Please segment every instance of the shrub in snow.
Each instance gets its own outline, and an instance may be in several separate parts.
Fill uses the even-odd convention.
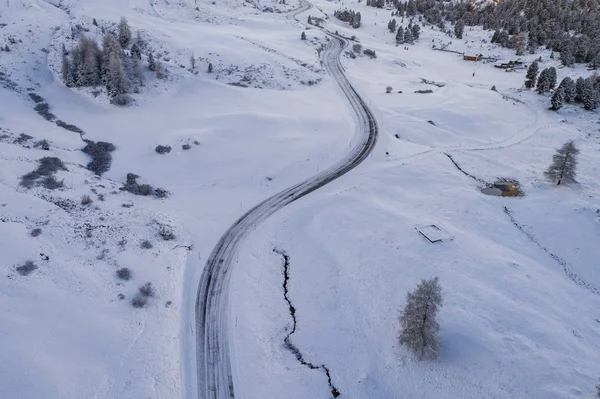
[[[388,93],[388,94],[392,92],[393,88],[391,86],[387,86],[386,89],[386,93]]]
[[[151,283],[149,281],[142,286],[141,287],[140,286],[138,290],[141,295],[145,297],[153,297],[155,293]]]
[[[432,359],[438,356],[438,350],[439,346],[438,337],[439,325],[436,321],[437,309],[442,306],[442,296],[441,287],[439,284],[439,278],[436,277],[429,280],[422,280],[413,292],[407,294],[407,302],[400,318],[401,324],[401,330],[398,337],[400,345],[405,345],[416,355],[419,360],[428,359]]]
[[[88,205],[92,203],[93,202],[89,195],[84,195],[81,200],[81,204],[84,205]]]
[[[116,271],[116,274],[118,278],[126,281],[130,280],[132,275],[130,269],[126,268],[121,268]]]
[[[35,148],[40,148],[47,151],[48,150],[50,149],[50,145],[48,141],[44,139],[43,140],[36,142],[34,145]]]
[[[20,184],[24,187],[31,188],[36,185],[41,185],[49,189],[59,188],[63,186],[62,181],[58,182],[54,177],[54,175],[57,171],[62,170],[66,171],[67,169],[59,158],[53,157],[45,157],[38,160],[39,165],[37,169],[22,176]]]
[[[50,108],[49,104],[45,103],[39,103],[34,107],[35,111],[46,119],[46,120],[51,121],[55,119],[55,115],[50,112]]]
[[[92,161],[87,165],[87,169],[93,172],[97,175],[101,175],[110,169],[112,161],[112,157],[110,153],[114,151],[117,148],[111,143],[99,141],[100,142],[94,142],[90,140],[86,140],[86,146],[81,150],[91,157]]]
[[[183,150],[188,150],[192,147],[188,144],[183,144],[182,147]]]
[[[155,148],[156,153],[161,154],[170,153],[171,149],[172,149],[171,146],[167,146],[159,145]]]
[[[135,295],[131,302],[133,307],[137,308],[141,308],[145,307],[148,301],[147,297],[144,296],[138,293],[138,294]]]
[[[42,102],[45,100],[42,97],[35,93],[29,93],[30,98],[37,104]]]
[[[365,49],[362,53],[373,59],[377,58],[375,51],[370,49]]]
[[[153,246],[150,241],[146,240],[144,240],[141,244],[141,248],[144,249],[149,249],[153,248]]]
[[[116,94],[110,101],[111,104],[119,106],[125,106],[129,105],[133,102],[133,98],[127,94]]]
[[[37,236],[41,235],[42,231],[40,228],[37,228],[33,229],[30,233],[30,235],[33,237],[39,237]]]
[[[176,237],[174,233],[170,227],[166,226],[161,226],[158,234],[166,241],[174,240]]]
[[[22,276],[26,276],[30,274],[38,268],[37,264],[36,266],[32,261],[27,261],[25,264],[20,266],[16,267],[16,271]]]

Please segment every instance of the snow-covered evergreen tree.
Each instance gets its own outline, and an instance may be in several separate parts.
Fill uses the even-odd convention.
[[[127,93],[128,89],[128,80],[125,71],[123,61],[118,53],[112,52],[109,57],[106,69],[105,83],[107,91],[110,97],[115,97]]]
[[[565,93],[563,88],[559,86],[555,91],[551,99],[551,105],[552,103],[551,109],[555,111],[558,111],[562,106],[565,100]]]
[[[212,63],[210,63],[208,64],[207,73],[209,73],[209,74],[213,72],[213,67]]]
[[[404,40],[406,43],[413,44],[414,41],[411,29],[407,28],[404,33]]]
[[[557,72],[555,68],[556,67],[549,67],[548,70],[548,78],[549,90],[551,90],[555,88],[557,83]]]
[[[584,79],[584,83],[581,96],[584,107],[584,109],[589,110],[594,110],[598,107],[600,99],[598,91],[594,87],[593,83],[592,78]]]
[[[166,75],[166,73],[162,62],[158,59],[157,59],[155,63],[156,68],[155,72],[158,79],[163,79]]]
[[[455,25],[454,27],[454,31],[456,38],[461,39],[463,38],[464,27],[464,23],[462,20],[458,20]]]
[[[67,87],[72,87],[73,83],[71,79],[71,69],[68,57],[63,52],[62,58],[61,69],[61,73],[63,81]]]
[[[388,30],[392,33],[396,32],[396,21],[393,17],[388,23]]]
[[[396,44],[403,44],[404,42],[404,30],[403,26],[399,26],[395,38]]]
[[[141,50],[137,43],[134,43],[131,47],[131,57],[134,59],[141,60]]]
[[[122,17],[118,26],[118,40],[122,48],[125,49],[128,47],[131,41],[132,37],[132,33],[127,21],[125,17]]]
[[[538,80],[537,78],[537,83],[536,88],[538,93],[540,94],[548,92],[550,89],[550,73],[549,68],[545,68],[540,74]]]
[[[360,12],[358,12],[354,14],[354,16],[351,21],[351,26],[355,29],[359,28],[361,24],[361,16]]]
[[[577,157],[579,153],[579,149],[575,145],[573,141],[568,141],[559,149],[553,157],[552,165],[544,172],[545,176],[550,180],[557,183],[558,186],[562,183],[576,183],[576,170],[578,161]]]
[[[564,101],[569,103],[574,101],[574,100],[576,93],[575,86],[575,82],[569,77],[565,77],[561,82],[558,87],[558,89],[562,89],[564,93]]]
[[[526,75],[525,86],[528,90],[536,86],[537,75],[539,71],[539,65],[537,61],[533,61],[530,66],[529,65]]]
[[[301,34],[301,40],[306,40],[306,33],[303,31]]]
[[[401,324],[401,330],[399,334],[399,343],[406,346],[416,355],[418,359],[431,359],[438,356],[439,349],[438,335],[439,325],[436,321],[436,316],[439,309],[442,305],[442,292],[439,283],[439,279],[436,277],[428,280],[422,280],[413,292],[407,294],[407,302],[400,318]]]
[[[150,71],[156,71],[156,62],[153,54],[151,50],[148,54],[148,67]]]
[[[575,102],[579,103],[583,101],[583,93],[585,84],[585,80],[583,77],[579,77],[576,81],[576,89]]]
[[[416,24],[414,24],[411,28],[412,35],[414,39],[414,40],[418,40],[420,36],[420,26]]]

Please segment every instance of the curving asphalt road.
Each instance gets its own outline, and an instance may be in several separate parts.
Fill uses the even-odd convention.
[[[238,219],[224,234],[217,243],[207,261],[198,286],[195,312],[196,318],[197,374],[198,399],[226,399],[235,398],[229,344],[229,308],[228,304],[230,280],[234,258],[240,245],[255,227],[277,211],[349,172],[363,161],[374,148],[378,134],[378,127],[373,114],[345,76],[339,58],[340,54],[348,44],[347,40],[339,36],[326,32],[331,37],[330,44],[323,56],[323,63],[327,72],[337,83],[350,104],[358,120],[358,134],[357,143],[347,155],[333,166],[322,172],[276,194],[255,206]],[[290,14],[293,18],[299,13],[309,9],[313,6],[305,0],[301,0],[301,6]]]

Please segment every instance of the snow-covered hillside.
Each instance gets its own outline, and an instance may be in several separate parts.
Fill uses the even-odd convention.
[[[0,53],[0,238],[0,309],[5,317],[0,325],[0,393],[7,398],[196,398],[194,312],[198,281],[207,257],[221,235],[238,217],[264,199],[336,163],[355,142],[355,116],[319,59],[328,39],[322,31],[287,17],[297,2],[269,0],[129,0],[8,0],[0,2],[0,45],[11,49]],[[387,28],[390,11],[368,7],[362,2],[314,1],[315,7],[298,15],[298,21],[322,17],[324,29],[355,38],[378,55],[375,59],[348,50],[341,61],[347,76],[375,113],[381,134],[375,152],[353,172],[275,214],[244,243],[232,272],[230,327],[236,398],[331,398],[326,373],[303,366],[283,343],[293,324],[284,290],[283,252],[289,256],[287,296],[295,308],[296,330],[289,338],[311,363],[325,365],[342,398],[592,398],[600,373],[600,274],[598,268],[600,229],[600,114],[567,104],[558,112],[548,111],[549,97],[522,90],[524,71],[506,73],[489,63],[464,61],[459,54],[431,50],[433,46],[511,59],[509,51],[487,43],[490,33],[466,27],[464,40],[450,39],[437,30],[424,26],[417,44],[397,47]],[[99,41],[103,30],[113,31],[122,16],[162,58],[168,77],[159,80],[145,68],[145,83],[128,108],[112,106],[100,88],[66,88],[61,77],[62,45],[74,47],[73,29]],[[406,295],[422,278],[440,277],[445,301],[439,317],[442,350],[437,361],[419,362],[397,343],[398,317]],[[542,175],[558,146],[571,139],[580,147],[578,185],[556,187]],[[85,141],[113,143],[110,168],[100,176],[89,170]],[[483,195],[481,181],[493,183],[502,178],[518,180],[524,195],[514,198]],[[138,174],[137,182],[166,190],[168,195],[141,196],[125,190],[128,173]],[[454,239],[431,245],[414,228],[430,224],[441,225]],[[345,6],[362,13],[362,27],[353,29],[332,14]],[[131,304],[148,281],[154,289],[139,309]],[[542,67],[559,65],[546,53],[524,56],[526,63],[542,55]],[[562,68],[557,76],[589,76],[584,69]],[[170,146],[170,153],[157,154],[157,145]],[[192,55],[198,60],[195,71],[189,66]],[[424,84],[421,78],[444,85]]]

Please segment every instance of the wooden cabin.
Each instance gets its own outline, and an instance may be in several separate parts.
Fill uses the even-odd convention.
[[[467,53],[463,54],[463,60],[470,61],[477,61],[481,60],[482,56],[480,53],[479,55],[473,54],[465,54]]]

